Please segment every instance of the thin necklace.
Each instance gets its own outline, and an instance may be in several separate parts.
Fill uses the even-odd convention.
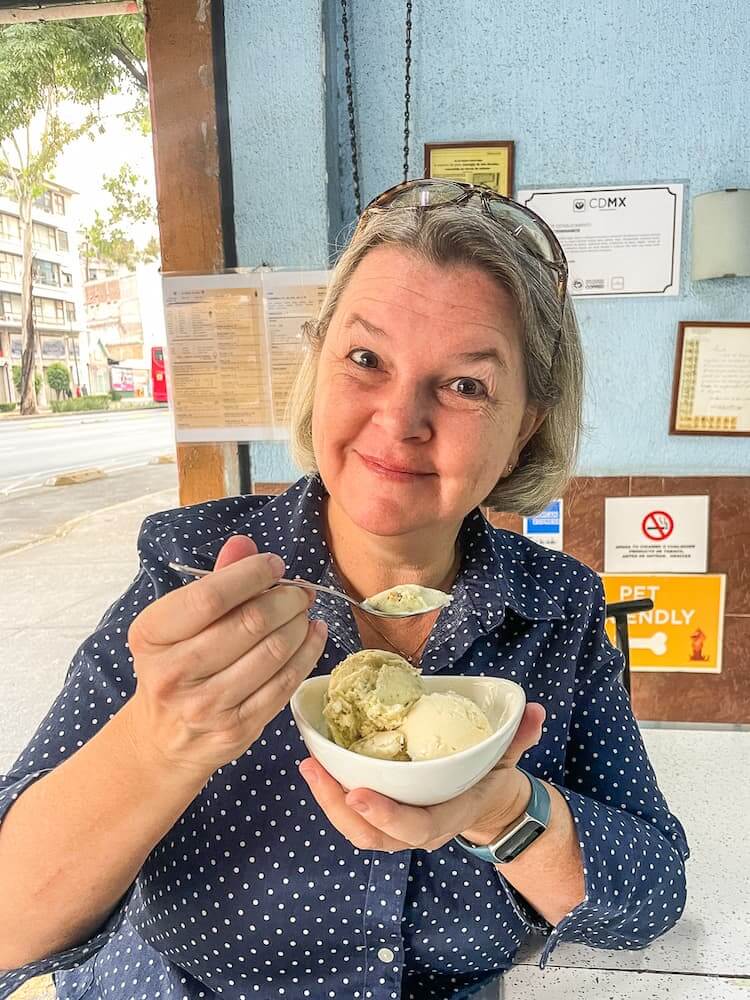
[[[366,612],[361,612],[367,617],[368,625],[384,639],[394,650],[411,664],[416,667],[419,661],[421,652],[429,639],[432,629],[430,628],[426,637],[422,640],[416,648],[409,652],[400,647],[389,637],[384,634],[373,622]]]
[[[414,666],[418,665],[421,652],[428,642],[432,629],[431,625],[425,638],[410,652],[401,648],[388,636],[380,630],[369,615],[363,610],[362,614],[366,617],[368,626],[381,636],[396,652]],[[448,574],[436,589],[443,590],[453,581],[460,565],[460,549],[456,541],[454,559]],[[331,565],[335,568],[335,563],[332,552],[330,552]]]

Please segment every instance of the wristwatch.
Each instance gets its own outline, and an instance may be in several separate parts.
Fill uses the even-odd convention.
[[[543,782],[519,768],[531,783],[532,792],[530,800],[523,815],[512,828],[487,845],[475,845],[460,835],[456,835],[454,839],[464,851],[484,861],[502,865],[514,860],[540,836],[548,828],[551,810],[550,796]]]

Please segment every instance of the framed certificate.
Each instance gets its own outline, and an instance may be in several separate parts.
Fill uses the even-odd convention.
[[[622,187],[602,186],[584,188],[522,189],[516,193],[516,201],[535,211],[548,223],[557,235],[569,264],[569,294],[574,297],[675,296],[679,295],[684,186],[680,181]]]
[[[513,173],[514,143],[510,141],[477,141],[473,142],[425,143],[425,177],[444,178],[490,187],[503,196],[511,197],[513,189]]]
[[[750,323],[700,322],[679,322],[677,342],[670,427],[670,434],[750,436]]]

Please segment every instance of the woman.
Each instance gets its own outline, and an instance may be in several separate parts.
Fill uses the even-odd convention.
[[[467,997],[510,967],[519,944],[535,928],[548,936],[544,959],[563,938],[609,948],[641,948],[675,923],[684,907],[686,840],[657,787],[619,677],[623,661],[604,636],[602,586],[594,573],[573,559],[489,526],[477,506],[532,513],[561,492],[574,464],[581,412],[581,360],[577,326],[565,293],[566,263],[555,237],[535,215],[485,190],[426,180],[389,190],[369,206],[336,269],[299,378],[292,409],[294,454],[309,474],[279,498],[239,497],[161,513],[146,520],[140,536],[141,571],[78,652],[58,699],[3,784],[0,836],[0,966],[17,970],[0,977],[0,996],[31,976],[52,970],[63,998],[334,997]],[[405,807],[363,788],[346,792],[304,751],[286,703],[309,673],[328,673],[344,656],[365,646],[395,650],[428,673],[497,674],[522,683],[530,703],[516,739],[500,766],[466,794],[432,809]],[[303,588],[269,588],[281,574],[340,586],[360,598],[406,581],[452,591],[453,603],[437,615],[390,624]],[[217,571],[191,584],[168,568],[170,562],[197,564]]]

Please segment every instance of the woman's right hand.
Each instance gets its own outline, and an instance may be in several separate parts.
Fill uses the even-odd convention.
[[[240,756],[259,738],[265,726],[283,709],[300,683],[310,674],[325,647],[327,630],[324,622],[310,622],[307,613],[315,595],[301,587],[270,587],[284,574],[284,562],[277,556],[257,553],[256,545],[246,536],[236,536],[225,542],[213,573],[169,593],[149,605],[133,621],[127,634],[137,680],[136,692],[128,704],[129,730],[136,751],[169,767],[183,769],[192,777],[205,780],[219,767]]]

